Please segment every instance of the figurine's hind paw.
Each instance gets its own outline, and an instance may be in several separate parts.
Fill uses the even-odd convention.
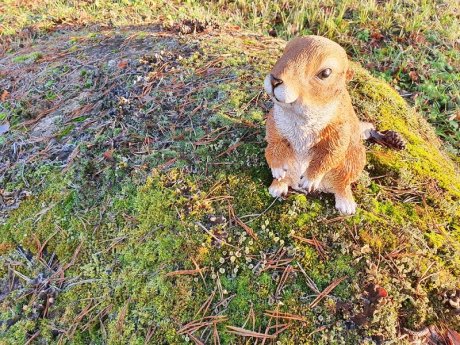
[[[354,214],[356,211],[357,206],[356,202],[352,199],[342,198],[340,197],[336,197],[336,202],[335,206],[338,211],[343,214],[350,215]]]

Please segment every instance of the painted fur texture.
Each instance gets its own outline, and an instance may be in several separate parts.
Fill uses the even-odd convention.
[[[287,194],[288,188],[335,193],[335,207],[343,214],[353,214],[357,210],[350,186],[359,176],[365,166],[365,150],[362,139],[367,137],[373,128],[372,124],[360,122],[353,109],[350,97],[346,88],[346,83],[352,76],[345,50],[338,44],[326,38],[317,36],[307,36],[294,39],[288,43],[282,56],[265,79],[264,86],[266,91],[274,101],[274,106],[267,117],[266,128],[266,139],[268,144],[265,151],[265,155],[273,176],[273,181],[269,189],[270,195],[277,197]]]

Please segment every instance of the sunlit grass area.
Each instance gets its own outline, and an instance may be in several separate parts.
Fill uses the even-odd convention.
[[[360,62],[373,73],[391,84],[435,126],[438,134],[452,153],[459,154],[460,145],[459,110],[460,104],[460,55],[459,51],[460,25],[457,0],[433,1],[317,1],[178,1],[19,1],[5,0],[2,5],[4,10],[0,18],[0,28],[3,35],[11,35],[27,28],[34,30],[51,30],[59,25],[87,25],[98,23],[104,26],[137,25],[160,21],[166,25],[182,19],[190,19],[214,21],[223,25],[233,25],[259,32],[278,36],[286,39],[296,35],[313,34],[324,35],[344,45],[352,58]]]

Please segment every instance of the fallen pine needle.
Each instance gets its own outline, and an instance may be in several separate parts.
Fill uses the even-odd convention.
[[[266,310],[264,314],[265,315],[269,317],[276,318],[284,319],[289,320],[293,320],[305,322],[307,321],[306,318],[299,315],[292,314],[288,313],[284,313],[277,311]]]
[[[344,280],[348,277],[346,276],[334,280],[328,287],[327,287],[316,297],[314,301],[311,302],[310,307],[312,308],[318,305],[319,302],[325,297],[338,285]]]
[[[273,334],[261,333],[253,331],[248,330],[240,327],[230,326],[226,326],[227,329],[229,333],[231,333],[245,337],[251,337],[261,339],[276,339],[277,335],[284,331],[285,330],[290,326],[286,324],[281,324],[274,327],[279,328]]]
[[[245,230],[247,234],[253,238],[254,240],[258,240],[258,238],[256,234],[253,230],[252,228],[247,225],[242,221],[235,215],[234,218],[237,223]]]
[[[290,265],[288,265],[283,272],[283,273],[280,279],[279,278],[279,283],[276,290],[275,295],[277,297],[279,297],[286,283],[289,276],[293,271],[294,270],[292,266]]]
[[[230,244],[223,240],[217,237],[205,227],[202,223],[198,222],[194,223],[199,226],[201,228],[212,237],[220,243],[236,249],[238,249],[239,248],[235,246]]]
[[[297,262],[297,265],[303,274],[306,280],[307,285],[316,293],[319,294],[320,292],[318,288],[312,279],[308,276],[303,268],[299,262]]]
[[[196,318],[200,313],[202,313],[203,317],[205,316],[214,298],[217,288],[217,286],[212,293],[208,298],[203,304],[195,315]]]
[[[244,229],[247,234],[257,241],[258,239],[257,235],[253,230],[253,229],[243,222],[235,213],[233,206],[228,201],[228,206],[230,217],[234,219],[236,223]]]
[[[292,235],[293,238],[298,240],[301,242],[309,244],[314,246],[321,258],[325,260],[326,258],[326,253],[324,249],[324,244],[320,241],[319,241],[315,238],[311,239],[307,239],[300,236],[294,235]]]
[[[251,337],[263,339],[267,338],[270,339],[274,339],[277,337],[274,335],[266,334],[253,331],[247,330],[243,328],[231,326],[227,326],[228,332],[231,333],[246,337]]]
[[[182,327],[178,332],[178,334],[189,334],[193,333],[199,329],[205,327],[209,326],[216,323],[223,322],[227,320],[227,317],[223,315],[218,315],[214,316],[208,316],[201,319],[195,320],[190,322]]]
[[[193,340],[194,341],[196,345],[205,345],[205,344],[192,334],[188,334],[189,338]]]
[[[307,338],[308,338],[314,334],[318,332],[320,332],[328,328],[326,327],[328,326],[324,325],[322,326],[321,326],[314,330],[310,333],[308,334]]]

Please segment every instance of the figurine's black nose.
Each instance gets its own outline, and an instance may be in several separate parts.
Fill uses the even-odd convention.
[[[281,79],[277,78],[271,74],[270,75],[270,82],[274,90],[278,85],[280,85],[284,82]]]

